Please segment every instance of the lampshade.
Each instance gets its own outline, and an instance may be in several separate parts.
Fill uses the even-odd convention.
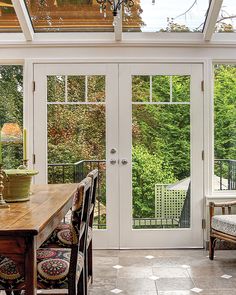
[[[1,142],[6,143],[21,143],[23,139],[22,138],[22,132],[18,123],[4,123],[2,128],[1,131]]]

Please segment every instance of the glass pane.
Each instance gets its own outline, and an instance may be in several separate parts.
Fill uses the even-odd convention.
[[[105,122],[105,105],[71,105],[49,104],[48,107],[48,164],[48,183],[55,183],[79,182],[92,170],[96,168],[99,170],[99,178],[97,200],[95,211],[95,227],[101,229],[106,228],[106,173],[105,150],[106,127]]]
[[[21,30],[19,22],[17,17],[11,0],[3,0],[5,1],[0,1],[0,32],[21,32]]]
[[[214,149],[215,156],[214,177],[214,181],[213,185],[215,190],[236,190],[236,102],[236,65],[224,65],[215,65],[214,74],[215,72],[214,99]]]
[[[172,81],[172,101],[175,102],[189,102],[190,100],[190,76],[171,76]]]
[[[2,138],[2,151],[3,165],[4,169],[15,169],[22,164],[23,156],[23,144],[22,140],[23,120],[23,67],[16,65],[1,65],[0,68],[0,126]]]
[[[132,117],[133,119],[133,128],[132,137],[133,141],[132,156],[133,217],[133,228],[137,229],[142,228],[186,228],[190,227],[190,105],[133,105]]]
[[[191,1],[193,0],[183,0],[179,1],[173,0],[154,0],[152,1],[143,0],[139,1],[135,1],[134,7],[130,9],[131,10],[123,14],[123,31],[134,32],[140,31],[145,32],[157,32],[161,31],[170,32],[193,32],[202,31],[206,16],[209,4],[209,1],[205,0]]]
[[[91,102],[104,102],[105,100],[105,76],[103,75],[94,75],[92,76],[88,76],[88,92],[87,90],[88,96],[88,101]]]
[[[161,76],[153,76],[152,79],[152,101],[157,102],[169,102],[170,100],[170,76],[163,76],[159,75]]]
[[[216,26],[216,31],[219,32],[236,32],[236,1],[234,0],[224,0],[222,5],[221,10],[219,14],[218,19]]]
[[[113,18],[112,11],[108,8],[106,12],[106,17],[104,17],[103,13],[100,13],[100,5],[96,1],[86,0],[44,0],[40,1],[36,0],[25,0],[34,28],[36,32],[43,32],[47,31],[60,32],[64,31],[71,32],[69,31],[88,32],[99,32],[114,31],[113,24]]]
[[[65,76],[47,76],[47,94],[48,102],[64,102],[65,100]]]
[[[137,102],[148,102],[150,99],[150,76],[140,76],[136,75],[138,76],[132,76],[132,101]]]
[[[73,102],[75,102],[79,101],[84,102],[85,100],[85,76],[68,76],[67,79],[67,100]]]

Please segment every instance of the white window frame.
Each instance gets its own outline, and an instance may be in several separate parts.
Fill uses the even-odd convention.
[[[224,59],[218,59],[220,60],[215,59],[207,62],[207,67],[205,70],[205,81],[208,86],[205,93],[206,97],[204,105],[204,119],[205,123],[204,132],[204,145],[205,157],[204,170],[205,178],[204,176],[205,181],[204,188],[206,198],[208,201],[212,199],[236,199],[236,190],[218,191],[214,190],[213,182],[214,170],[214,66],[217,64],[236,64],[236,60],[228,59],[230,60]]]

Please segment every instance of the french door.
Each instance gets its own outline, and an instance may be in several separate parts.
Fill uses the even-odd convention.
[[[119,96],[119,149],[121,162],[119,171],[120,191],[120,244],[122,248],[176,248],[203,247],[202,215],[203,209],[203,163],[202,159],[203,141],[203,93],[201,89],[202,65],[178,64],[133,64],[131,65],[120,65],[119,78],[120,91]]]
[[[53,64],[36,64],[34,70],[34,79],[36,84],[34,96],[34,152],[36,156],[35,167],[40,172],[36,178],[36,183],[53,183],[79,181],[90,169],[99,168],[99,180],[98,197],[95,213],[94,247],[99,248],[152,248],[203,247],[203,235],[201,225],[203,206],[203,167],[202,160],[203,138],[203,94],[201,90],[202,68],[199,64]]]
[[[39,172],[36,178],[36,183],[46,183],[79,182],[92,169],[98,168],[99,172],[99,185],[95,214],[94,247],[99,248],[119,248],[119,218],[118,175],[118,135],[118,69],[117,65],[85,64],[35,64],[34,69],[35,90],[34,97],[34,143],[35,167]]]

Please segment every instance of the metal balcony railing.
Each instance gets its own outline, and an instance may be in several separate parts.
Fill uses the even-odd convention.
[[[106,229],[106,160],[82,160],[75,163],[68,163],[48,164],[48,179],[49,183],[76,183],[81,181],[92,169],[98,169],[98,179],[97,200],[95,212],[95,220],[94,224],[95,228],[102,229]],[[144,228],[170,228],[181,227],[185,228],[190,226],[190,203],[191,197],[188,193],[181,214],[180,218],[133,218],[133,229]],[[216,159],[215,162],[215,175],[217,175],[219,180],[218,189],[221,190],[236,190],[236,160]]]
[[[106,195],[105,189],[106,189],[105,183],[106,165],[106,160],[82,160],[75,163],[66,163],[48,164],[48,183],[78,183],[84,178],[85,178],[88,173],[94,169],[98,169],[98,183],[96,200],[95,216],[94,227],[97,228],[102,229],[106,228],[106,209],[105,205],[106,201],[105,197]]]
[[[230,159],[215,159],[215,161],[214,174],[218,176],[219,178],[219,183],[218,190],[236,190],[236,160]]]

